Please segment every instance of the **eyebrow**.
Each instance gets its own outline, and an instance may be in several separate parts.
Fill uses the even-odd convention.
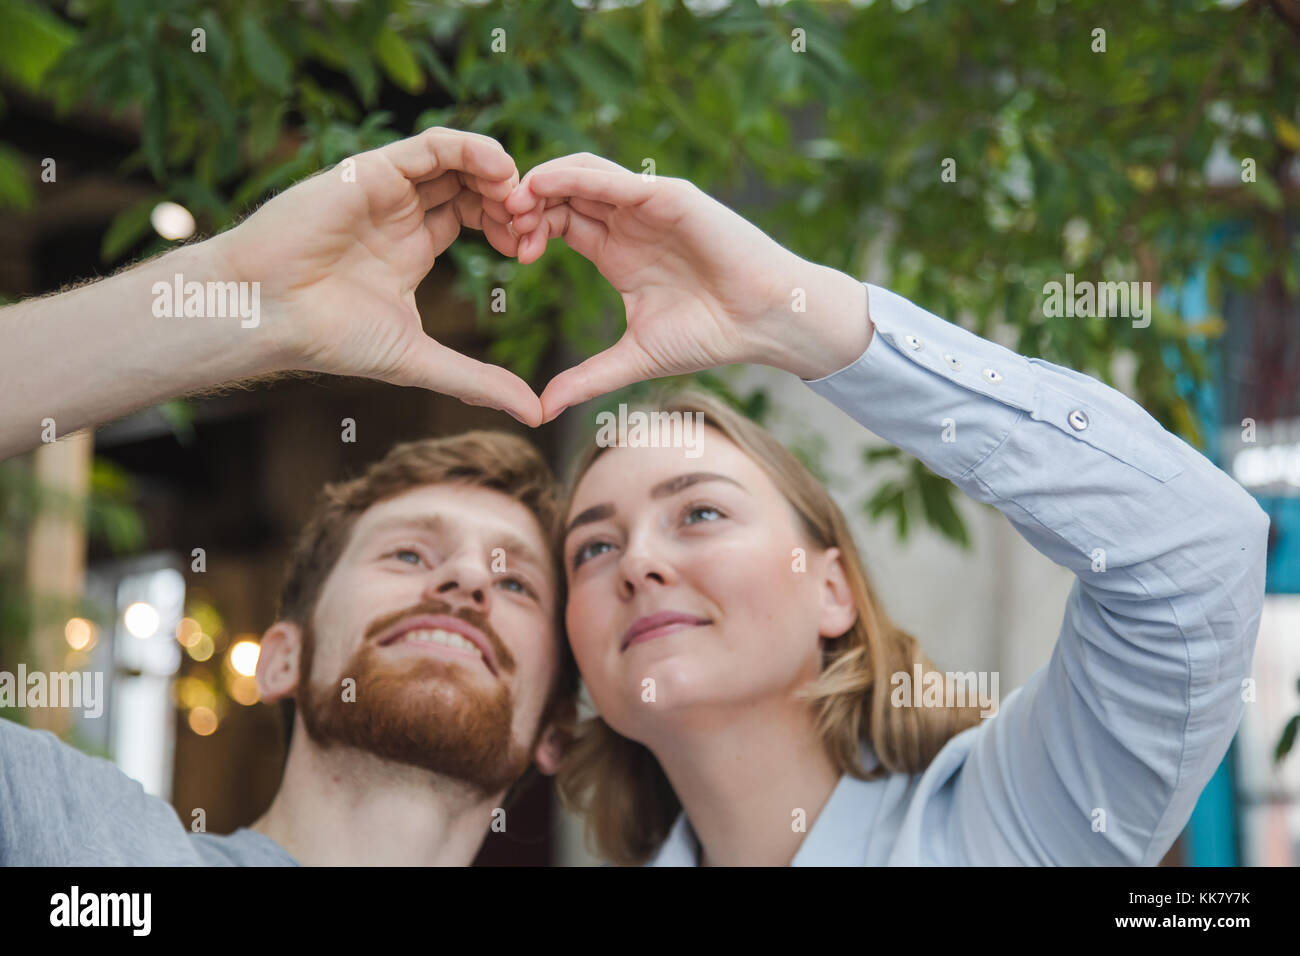
[[[376,523],[368,532],[367,537],[374,537],[390,531],[401,531],[420,530],[442,536],[453,536],[456,529],[441,514],[401,517],[392,517]],[[521,537],[509,532],[501,532],[494,535],[492,541],[514,559],[533,566],[545,575],[548,564],[542,561],[535,550]],[[549,575],[545,580],[549,582]]]
[[[656,484],[650,491],[650,499],[660,499],[670,496],[698,483],[709,481],[725,481],[745,491],[744,487],[733,479],[721,474],[705,472],[693,472],[679,475]],[[617,512],[611,503],[604,503],[584,510],[572,519],[564,530],[564,541],[575,530],[581,526],[610,518]]]

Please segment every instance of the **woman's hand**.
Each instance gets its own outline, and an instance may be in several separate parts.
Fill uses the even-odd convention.
[[[564,408],[639,381],[743,362],[772,365],[806,378],[817,378],[851,364],[866,349],[871,333],[864,285],[844,274],[803,260],[685,180],[661,177],[647,178],[592,154],[576,154],[543,163],[529,172],[505,201],[518,241],[518,259],[523,265],[537,260],[551,238],[559,238],[592,262],[624,299],[627,332],[611,348],[556,376],[541,394],[544,420],[554,419]]]
[[[491,244],[504,255],[515,256],[518,246],[502,203],[520,179],[514,162],[497,141],[486,136],[439,127],[354,157],[283,192],[237,227],[208,241],[218,245],[222,274],[239,281],[258,281],[267,334],[273,336],[284,367],[372,378],[439,391],[471,404],[502,408],[531,426],[541,423],[540,400],[526,383],[503,368],[478,362],[438,343],[424,332],[413,291],[464,226],[482,230]]]

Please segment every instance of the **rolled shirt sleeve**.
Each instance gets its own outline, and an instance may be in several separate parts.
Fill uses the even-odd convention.
[[[806,384],[877,435],[921,460],[972,498],[996,506],[1034,548],[1076,575],[1050,662],[1002,702],[999,712],[951,740],[921,777],[900,826],[894,862],[966,864],[1157,864],[1180,833],[1237,729],[1263,602],[1268,517],[1248,493],[1188,444],[1165,430],[1133,400],[1087,375],[1035,358],[1027,358],[946,321],[887,290],[867,283],[874,336],[856,363]]]

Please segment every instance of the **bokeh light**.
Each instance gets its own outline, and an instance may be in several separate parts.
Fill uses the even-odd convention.
[[[231,698],[241,705],[250,706],[258,702],[260,698],[255,677],[239,675],[228,681],[228,690]]]
[[[193,732],[201,736],[211,735],[218,727],[218,717],[210,707],[200,706],[192,709],[189,714],[188,721],[190,727]]]
[[[170,201],[164,201],[155,206],[151,212],[150,221],[157,234],[168,240],[179,240],[188,238],[194,233],[196,226],[195,218],[185,207]]]
[[[193,644],[186,648],[187,652],[192,659],[198,661],[207,661],[212,657],[215,647],[212,637],[205,633],[201,633]]]
[[[176,639],[184,647],[188,648],[198,641],[203,632],[198,621],[191,617],[185,617],[177,624]]]
[[[95,645],[97,634],[97,629],[93,623],[86,619],[75,617],[68,620],[65,626],[65,637],[68,644],[73,650],[87,650]]]
[[[230,665],[238,675],[248,677],[255,675],[260,649],[259,643],[255,639],[241,638],[230,648],[229,655]]]
[[[145,602],[135,602],[127,607],[124,613],[124,622],[127,629],[133,636],[142,639],[149,638],[157,632],[160,622],[159,613],[153,606]]]

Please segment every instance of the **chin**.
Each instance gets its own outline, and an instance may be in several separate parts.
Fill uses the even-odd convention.
[[[655,681],[653,706],[659,711],[675,711],[685,708],[712,703],[719,698],[722,682],[711,670],[702,666],[700,661],[690,659],[690,655],[675,655],[667,659],[650,662],[628,675],[625,686],[643,706],[652,706],[651,701],[644,699],[650,690],[642,683],[648,679]]]

